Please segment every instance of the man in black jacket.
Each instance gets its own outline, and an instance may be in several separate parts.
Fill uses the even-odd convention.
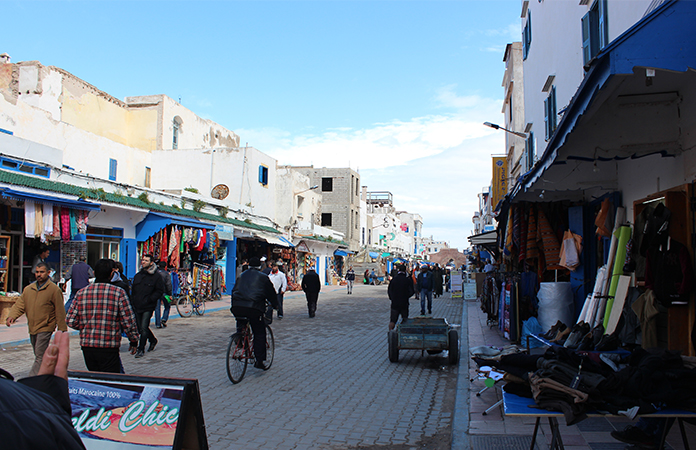
[[[264,362],[266,358],[265,325],[263,318],[266,308],[266,302],[270,303],[275,310],[279,306],[276,292],[269,277],[260,271],[262,261],[257,257],[251,257],[249,261],[249,269],[243,272],[235,284],[231,297],[231,311],[237,319],[237,331],[240,332],[248,320],[252,330],[254,350],[256,368],[266,369]]]
[[[397,266],[397,273],[390,282],[388,289],[388,295],[391,301],[391,311],[389,327],[390,331],[394,329],[399,317],[402,316],[402,321],[408,319],[409,307],[409,299],[414,293],[414,288],[412,278],[407,275],[405,266],[401,264]]]
[[[150,328],[150,322],[158,301],[164,293],[164,282],[157,270],[157,266],[152,262],[152,255],[146,254],[141,257],[141,269],[134,277],[132,286],[131,301],[135,313],[140,335],[140,339],[137,351],[134,357],[139,358],[144,356],[145,345],[149,340],[150,344],[148,351],[153,351],[158,341],[155,337]]]
[[[315,317],[319,293],[321,289],[321,283],[318,274],[311,267],[304,276],[302,280],[301,286],[306,295],[309,317],[311,318]]]

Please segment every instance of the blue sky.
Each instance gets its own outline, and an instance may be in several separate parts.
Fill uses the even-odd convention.
[[[32,60],[62,68],[116,97],[166,93],[196,113],[217,122],[240,135],[241,141],[277,158],[281,164],[357,168],[367,189],[392,191],[397,209],[422,214],[425,233],[461,249],[467,246],[479,192],[491,182],[490,155],[504,153],[504,135],[481,125],[483,121],[501,122],[504,45],[520,38],[520,0],[458,1],[278,1],[107,2],[103,1],[2,2],[4,19],[0,52],[10,53],[13,62]]]

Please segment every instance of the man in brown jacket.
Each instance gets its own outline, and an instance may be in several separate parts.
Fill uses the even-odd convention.
[[[50,342],[51,337],[57,326],[60,331],[68,331],[65,319],[66,315],[64,307],[63,294],[59,287],[49,279],[49,268],[45,263],[41,262],[37,264],[35,275],[37,281],[25,287],[22,294],[10,311],[6,323],[9,328],[15,321],[25,313],[27,316],[30,339],[35,355],[35,360],[31,370],[29,376],[37,375],[45,352]]]

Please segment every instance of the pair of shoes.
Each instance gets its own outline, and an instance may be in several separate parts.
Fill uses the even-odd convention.
[[[266,370],[266,368],[263,361],[258,361],[258,360],[254,363],[254,367],[259,369]]]
[[[552,340],[551,338],[551,342],[557,343],[561,342],[566,339],[571,332],[571,330],[569,327],[565,327],[563,330],[559,330],[556,335]]]
[[[550,340],[555,338],[558,332],[563,330],[568,327],[567,326],[559,320],[551,327],[551,329],[546,333],[539,336],[545,339]]]
[[[585,321],[580,321],[573,327],[571,332],[565,342],[564,347],[567,348],[574,349],[578,347],[582,340],[591,330],[590,325],[584,322]]]
[[[161,329],[162,327],[162,325],[156,325],[157,330],[158,329]]]
[[[148,352],[150,352],[154,351],[158,342],[157,341],[155,342],[150,344],[149,349],[148,347]]]
[[[639,428],[634,426],[627,426],[624,430],[620,431],[616,430],[611,432],[611,436],[624,443],[636,445],[643,449],[655,449],[657,446],[654,441],[653,437],[649,435]]]
[[[137,350],[134,356],[136,358],[142,358],[144,355],[144,351],[142,350]]]
[[[166,329],[167,325],[167,321],[165,320],[164,319],[161,323],[162,327],[165,327]]]

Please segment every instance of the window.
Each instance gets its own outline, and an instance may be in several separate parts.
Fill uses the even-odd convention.
[[[528,14],[527,21],[523,30],[522,42],[523,46],[523,59],[526,60],[528,55],[532,40],[532,32],[531,15],[531,11],[528,11],[527,16]]]
[[[172,149],[178,149],[179,139],[180,127],[182,123],[182,121],[179,116],[177,116],[173,119],[172,126],[173,130],[173,134]]]
[[[354,228],[357,230],[358,229],[359,219],[359,214],[356,210],[355,215],[355,224]]]
[[[11,159],[3,157],[0,160],[0,167],[7,170],[17,171],[19,172],[36,175],[41,177],[50,178],[50,169],[46,167]]]
[[[150,188],[151,186],[151,168],[147,167],[145,169],[145,175],[144,186]]]
[[[324,177],[326,178],[322,178],[322,184],[321,186],[322,192],[332,192],[333,188],[333,179],[330,177]]]
[[[356,179],[355,188],[355,195],[357,196],[361,195],[359,193],[359,186],[360,184],[359,179]]]
[[[258,180],[261,185],[266,186],[268,185],[268,169],[266,166],[260,165],[259,168],[259,180]]]
[[[557,124],[556,89],[554,85],[550,91],[549,96],[545,99],[544,104],[545,126],[545,138],[548,142],[556,128]]]
[[[113,159],[109,159],[109,180],[114,181],[116,181],[117,173],[117,160]]]
[[[524,170],[525,172],[529,170],[533,167],[535,160],[535,148],[534,133],[530,131],[528,134],[528,138],[525,141],[525,152],[526,158]]]
[[[594,57],[608,44],[607,2],[607,0],[596,0],[588,12],[581,20],[582,31],[583,61],[585,65],[589,64]]]
[[[329,227],[332,226],[332,214],[330,213],[322,213],[321,216],[321,226],[325,226]]]

